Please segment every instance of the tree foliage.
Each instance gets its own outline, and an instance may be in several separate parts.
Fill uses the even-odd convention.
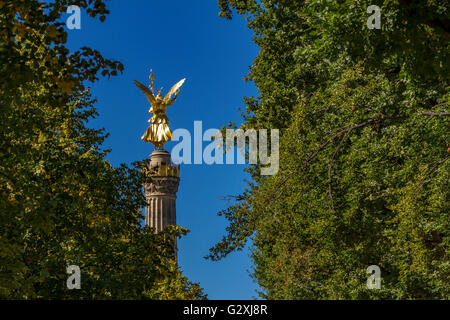
[[[280,157],[280,171],[275,176],[261,177],[255,167],[248,168],[254,181],[235,203],[221,213],[230,221],[226,236],[210,252],[209,258],[215,260],[222,258],[234,250],[240,250],[252,238],[253,275],[263,290],[261,297],[273,299],[357,299],[375,298],[398,299],[450,298],[449,223],[450,219],[449,178],[450,139],[449,124],[449,62],[450,15],[448,2],[439,0],[357,1],[218,0],[222,16],[230,18],[234,10],[245,16],[255,35],[254,40],[260,49],[248,77],[259,89],[259,97],[245,98],[246,106],[242,128],[278,128],[282,130]],[[377,264],[381,269],[382,290],[366,289],[366,267]],[[370,15],[365,11],[371,4],[381,7],[381,29],[367,29],[366,22]]]
[[[88,120],[97,115],[87,83],[97,81],[100,76],[115,76],[125,68],[120,62],[106,59],[96,50],[86,47],[70,53],[65,44],[68,36],[61,17],[69,5],[77,5],[93,18],[99,17],[102,22],[108,12],[103,1],[91,0],[51,1],[20,0],[16,1],[0,1],[0,123],[0,249],[0,297],[19,299],[41,298],[56,299],[196,299],[205,297],[200,287],[182,276],[174,259],[172,239],[188,232],[179,227],[170,227],[162,234],[154,234],[152,229],[143,226],[142,208],[145,203],[141,185],[146,179],[139,170],[146,162],[137,162],[132,168],[124,165],[114,169],[105,159],[108,151],[100,147],[107,135],[104,130],[95,130],[87,127]],[[81,268],[81,290],[68,290],[66,269],[71,264]]]

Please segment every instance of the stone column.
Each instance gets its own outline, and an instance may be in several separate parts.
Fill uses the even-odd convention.
[[[180,167],[172,164],[170,154],[164,150],[155,150],[150,156],[150,166],[148,172],[152,179],[152,183],[145,183],[144,188],[147,204],[145,211],[145,224],[154,228],[156,233],[160,232],[168,225],[176,225],[176,193],[178,192]],[[175,253],[177,250],[175,238]]]

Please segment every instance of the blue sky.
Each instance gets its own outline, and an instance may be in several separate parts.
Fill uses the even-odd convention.
[[[241,122],[239,108],[244,108],[242,97],[256,95],[256,89],[253,84],[244,82],[243,78],[256,55],[258,49],[252,41],[252,35],[241,16],[229,21],[218,16],[218,6],[215,0],[198,0],[146,1],[142,0],[122,1],[117,0],[106,2],[111,12],[104,23],[91,19],[82,11],[81,30],[69,30],[69,45],[72,49],[87,46],[97,49],[106,57],[121,61],[125,67],[123,75],[109,79],[103,79],[92,87],[92,92],[98,98],[97,108],[100,116],[88,125],[106,128],[110,135],[104,146],[113,150],[107,159],[114,165],[145,159],[153,150],[153,146],[139,140],[147,127],[149,105],[145,97],[133,84],[134,79],[148,85],[149,70],[153,69],[156,79],[155,84],[157,88],[164,87],[163,94],[180,79],[187,78],[176,103],[168,109],[171,129],[184,128],[193,133],[194,121],[203,121],[203,131],[210,128],[219,128],[230,121]],[[234,253],[218,263],[203,259],[210,247],[223,237],[227,223],[225,219],[216,214],[228,204],[219,198],[228,195],[236,195],[244,189],[246,176],[243,165],[181,165],[181,180],[177,202],[177,223],[191,231],[188,235],[179,241],[179,265],[189,279],[200,284],[211,299],[251,299],[257,296],[256,292],[257,286],[250,277],[248,271],[251,265],[247,250]],[[166,150],[170,151],[176,142],[166,143]]]

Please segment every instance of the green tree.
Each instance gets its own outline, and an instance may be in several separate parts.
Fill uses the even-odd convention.
[[[280,128],[282,133],[280,144],[280,171],[275,176],[261,177],[257,165],[248,169],[254,180],[229,208],[220,213],[230,221],[226,236],[211,251],[208,257],[214,260],[221,259],[234,250],[240,250],[252,238],[253,275],[263,290],[260,296],[271,299],[395,299],[450,298],[449,222],[450,218],[449,180],[450,138],[448,115],[449,85],[449,62],[450,15],[448,1],[433,0],[363,1],[218,0],[222,16],[231,18],[233,9],[245,16],[255,35],[254,40],[260,49],[248,77],[258,87],[260,96],[246,99],[243,128]],[[377,264],[381,269],[382,290],[366,289],[366,267]],[[365,11],[372,4],[381,8],[381,29],[367,29],[366,22],[370,15]]]
[[[92,17],[99,17],[102,22],[108,12],[103,1],[95,0],[53,1],[19,0],[15,1],[0,1],[0,109],[0,254],[0,298],[28,299],[33,298],[56,299],[200,299],[205,297],[200,287],[182,276],[176,264],[171,239],[182,236],[187,230],[177,227],[170,227],[160,234],[154,234],[152,230],[143,226],[142,208],[145,203],[141,184],[149,179],[140,173],[146,162],[137,162],[132,168],[125,165],[114,168],[104,159],[108,152],[100,147],[107,135],[104,130],[95,130],[87,127],[88,120],[97,115],[87,83],[97,81],[99,76],[115,76],[125,68],[120,62],[106,59],[97,51],[86,47],[71,53],[65,46],[67,35],[61,17],[69,5],[79,5]],[[81,268],[81,290],[68,290],[66,269],[71,264]]]

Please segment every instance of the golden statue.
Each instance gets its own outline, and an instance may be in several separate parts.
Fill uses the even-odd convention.
[[[155,95],[154,82],[155,78],[152,70],[149,78],[151,83],[148,88],[134,79],[135,84],[146,96],[151,105],[149,113],[153,115],[149,121],[150,125],[144,134],[141,139],[146,142],[152,143],[157,149],[162,149],[166,141],[170,141],[172,138],[172,134],[168,125],[170,121],[166,115],[166,108],[175,102],[180,91],[180,87],[182,86],[186,79],[183,79],[173,86],[164,98],[161,95],[162,88],[158,91],[156,97]]]

